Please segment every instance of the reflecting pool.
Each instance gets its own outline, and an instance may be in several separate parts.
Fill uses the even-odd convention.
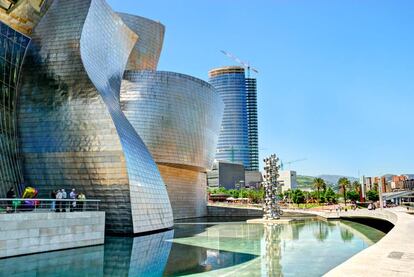
[[[381,239],[386,234],[373,228],[361,224],[348,221],[323,221],[315,219],[308,219],[287,224],[274,225],[248,224],[244,222],[210,222],[202,219],[197,221],[177,223],[174,230],[133,238],[111,237],[106,239],[105,245],[45,253],[0,260],[0,276],[165,276],[320,276],[362,250]]]

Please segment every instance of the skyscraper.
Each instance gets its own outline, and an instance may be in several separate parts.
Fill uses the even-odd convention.
[[[259,171],[259,161],[258,138],[258,124],[257,101],[257,82],[255,78],[246,77],[246,81],[247,103],[246,101],[247,111],[248,133],[249,151],[250,167],[247,168],[248,171]]]
[[[258,135],[257,104],[256,79],[252,78],[246,78],[244,68],[237,66],[230,66],[212,69],[209,73],[209,80],[219,93],[225,105],[224,114],[216,154],[216,159],[229,162],[243,164],[246,170],[251,171],[257,171],[259,167],[258,156]]]

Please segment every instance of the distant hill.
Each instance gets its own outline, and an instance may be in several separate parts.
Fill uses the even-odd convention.
[[[348,178],[351,182],[356,181],[358,181],[358,178],[348,176],[334,175],[324,175],[326,174],[317,176],[317,177],[324,179],[326,183],[333,184],[337,184],[338,180],[343,177],[344,177]]]
[[[336,185],[339,179],[343,177],[344,177],[348,178],[351,182],[356,181],[358,181],[358,178],[346,176],[336,175],[327,175],[323,174],[325,175],[318,175],[317,177],[324,179],[324,180],[328,186],[332,187],[334,190],[338,190],[338,188]],[[299,190],[300,189],[313,189],[313,182],[316,177],[302,175],[297,175],[297,181]]]
[[[407,175],[409,179],[414,179],[414,174],[405,174],[403,175]]]
[[[307,189],[312,188],[312,184],[314,180],[315,177],[310,176],[298,175],[297,176],[296,180],[297,178],[298,188],[301,189]]]

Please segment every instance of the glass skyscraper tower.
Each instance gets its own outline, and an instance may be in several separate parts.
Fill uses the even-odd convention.
[[[247,100],[246,104],[247,108],[248,135],[249,147],[249,151],[250,167],[247,168],[247,170],[252,171],[259,171],[259,161],[258,138],[258,123],[257,100],[257,82],[255,78],[250,78],[246,78],[246,87],[247,97],[246,95]]]
[[[230,66],[213,69],[209,73],[209,80],[219,93],[225,105],[223,119],[216,154],[216,159],[219,160],[243,164],[246,170],[250,171],[254,171],[258,170],[258,139],[257,116],[256,83],[256,79],[245,77],[245,68],[236,66]]]

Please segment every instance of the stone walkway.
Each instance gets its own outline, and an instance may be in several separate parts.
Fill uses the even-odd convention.
[[[348,212],[334,213],[341,217],[368,217],[387,220],[396,225],[387,235],[378,242],[370,247],[360,252],[335,268],[328,272],[325,276],[388,276],[414,276],[414,215],[408,214],[404,208],[393,208],[391,209],[385,209],[382,211],[378,209],[374,211],[362,210]],[[327,218],[332,217],[332,213],[317,213],[318,216]]]

